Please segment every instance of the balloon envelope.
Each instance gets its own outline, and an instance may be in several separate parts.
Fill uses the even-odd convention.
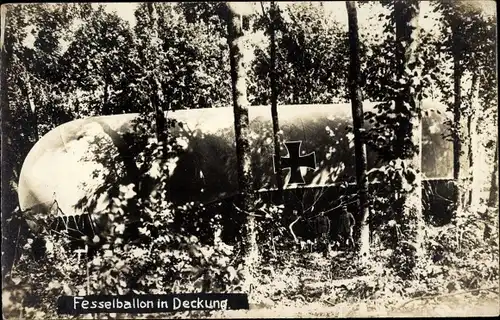
[[[76,205],[83,197],[96,192],[106,180],[109,184],[110,170],[120,164],[120,158],[116,156],[130,142],[123,137],[136,135],[134,123],[138,118],[138,113],[87,118],[68,122],[50,131],[36,143],[26,158],[21,171],[19,186],[19,201],[22,210],[30,209],[39,212],[48,212],[55,199],[63,214],[70,215],[89,213]],[[168,129],[184,150],[176,157],[169,161],[169,199],[176,203],[191,201],[206,202],[216,200],[235,193],[238,188],[233,109],[229,107],[174,111],[168,112],[167,116],[183,124]],[[297,153],[291,155],[283,143],[280,147],[282,158],[300,159],[314,152],[314,168],[300,167],[300,173],[305,187],[328,186],[353,178],[355,174],[354,148],[352,136],[346,128],[352,124],[351,104],[312,105],[278,106],[282,142],[300,141],[299,148],[292,150]],[[425,179],[444,179],[452,177],[452,143],[442,138],[446,130],[443,105],[424,101],[423,110],[422,141],[422,171]],[[274,147],[270,106],[251,106],[249,110],[251,159],[255,190],[276,188],[273,159]],[[382,164],[376,153],[368,148],[368,167],[373,168]],[[285,188],[295,188],[297,184],[290,183],[290,168],[284,168]],[[103,196],[101,205],[93,210],[103,210],[107,201],[112,201]],[[154,164],[146,174],[155,177],[157,173]],[[364,111],[373,110],[374,103],[364,103]],[[110,152],[112,161],[103,161],[105,154]]]

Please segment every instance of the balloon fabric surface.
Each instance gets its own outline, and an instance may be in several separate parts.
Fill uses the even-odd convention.
[[[48,213],[55,200],[64,215],[77,215],[88,212],[76,205],[82,197],[95,192],[104,181],[112,168],[100,160],[105,153],[118,154],[121,148],[129,142],[123,137],[127,134],[134,135],[134,121],[139,117],[138,113],[95,117],[71,121],[55,128],[39,140],[25,159],[19,180],[19,197],[21,209]],[[176,157],[169,160],[169,197],[175,203],[213,201],[236,193],[238,188],[233,108],[228,107],[174,111],[168,112],[167,116],[179,122],[169,131],[184,150]],[[284,188],[331,186],[355,178],[355,164],[353,135],[347,130],[352,121],[350,104],[331,105],[299,105],[278,107],[282,143],[280,147],[282,159],[291,158],[297,160],[314,152],[314,168],[300,167],[300,175],[305,184],[290,183],[292,168],[283,168]],[[423,107],[422,140],[422,169],[424,179],[447,179],[452,177],[452,143],[442,138],[446,132],[444,107],[436,103],[424,102]],[[267,190],[276,188],[273,159],[274,147],[270,106],[250,106],[249,111],[251,156],[255,190]],[[376,153],[368,148],[368,169],[375,168],[383,164]],[[100,205],[93,211],[104,210],[109,199],[103,195]],[[299,148],[287,149],[285,142],[300,142]],[[364,103],[364,111],[373,110],[375,103]],[[158,174],[153,167],[146,173],[153,177]],[[294,166],[292,160],[282,162]]]

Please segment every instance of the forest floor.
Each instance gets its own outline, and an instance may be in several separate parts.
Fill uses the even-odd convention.
[[[354,254],[349,252],[332,252],[328,258],[318,253],[289,252],[285,261],[268,261],[259,268],[259,275],[253,288],[249,295],[250,309],[209,312],[191,312],[136,315],[130,314],[113,315],[99,314],[97,319],[144,318],[285,318],[292,317],[298,318],[309,317],[327,318],[340,317],[411,317],[476,316],[499,316],[499,289],[468,291],[456,291],[430,297],[412,299],[393,292],[376,293],[373,289],[376,283],[381,281],[376,275],[361,274]],[[78,318],[95,319],[92,315],[83,315]],[[74,318],[60,315],[59,318]],[[382,281],[390,282],[389,278]]]
[[[295,256],[290,263],[294,260],[295,264],[294,272],[290,273],[286,267],[280,270],[275,270],[270,276],[261,278],[260,283],[256,291],[265,296],[274,293],[274,297],[263,298],[261,302],[256,304],[250,304],[250,310],[239,310],[214,313],[213,317],[233,318],[288,317],[379,317],[390,316],[398,317],[413,316],[432,317],[455,316],[495,316],[500,314],[499,293],[495,291],[459,291],[447,294],[417,299],[406,299],[392,295],[390,299],[367,297],[345,297],[346,302],[333,295],[337,292],[336,288],[347,289],[356,287],[356,282],[374,282],[373,276],[355,274],[360,269],[354,267],[354,261],[353,254],[334,252],[333,256],[326,258],[316,253],[308,253],[302,256]],[[287,288],[283,287],[285,279],[289,283]]]
[[[360,282],[367,283],[376,282],[375,276],[357,274],[360,269],[355,267],[355,259],[352,253],[335,252],[328,259],[317,253],[292,254],[285,265],[271,267],[272,262],[263,268],[261,276],[257,281],[254,291],[249,294],[250,309],[210,312],[188,312],[181,314],[148,315],[147,317],[154,318],[162,317],[175,318],[284,318],[293,317],[297,318],[312,317],[322,318],[345,317],[413,317],[476,316],[498,316],[500,312],[498,288],[490,290],[462,291],[416,299],[404,298],[397,294],[388,293],[378,299],[372,294],[367,294],[357,290],[364,287]]]
[[[424,300],[415,305],[402,308],[394,309],[385,308],[383,302],[371,301],[365,303],[353,304],[339,304],[334,306],[330,306],[322,303],[313,303],[297,306],[280,306],[272,308],[259,308],[242,311],[227,311],[223,313],[214,314],[213,317],[218,318],[302,318],[310,317],[325,318],[388,317],[447,317],[478,316],[499,316],[498,298],[490,298],[486,300],[482,297],[476,298],[477,302],[473,303],[471,297],[464,297],[460,298],[442,298],[438,301],[429,302]],[[463,304],[464,299],[473,304]]]

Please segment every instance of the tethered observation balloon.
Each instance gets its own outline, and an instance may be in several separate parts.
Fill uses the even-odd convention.
[[[85,209],[79,209],[76,205],[82,197],[96,191],[105,178],[108,170],[99,158],[104,150],[113,151],[126,142],[121,138],[126,134],[135,135],[133,121],[138,118],[138,114],[126,114],[88,118],[69,122],[50,131],[36,143],[26,158],[21,171],[19,185],[19,200],[21,209],[48,214],[55,200],[63,213],[70,216],[85,213]],[[183,124],[169,129],[171,133],[185,149],[177,158],[171,160],[169,180],[170,200],[176,203],[192,201],[209,202],[234,193],[238,188],[237,177],[233,108],[228,107],[174,111],[168,112],[168,116]],[[301,142],[293,151],[281,146],[281,157],[299,158],[314,152],[315,169],[299,167],[305,187],[330,186],[355,176],[355,162],[352,138],[346,128],[352,124],[351,104],[311,105],[278,106],[282,143]],[[443,138],[446,129],[443,105],[431,102],[423,102],[422,153],[423,179],[447,179],[452,177],[452,144]],[[249,110],[251,153],[255,190],[276,188],[273,161],[274,151],[271,112],[269,106],[251,106]],[[368,149],[368,167],[372,168],[380,165],[376,153]],[[297,186],[290,183],[290,168],[284,168],[285,189]],[[373,110],[374,103],[364,103],[364,110]],[[94,208],[94,212],[102,210],[103,206]],[[154,169],[147,174],[155,175]],[[102,203],[112,200],[103,198]]]

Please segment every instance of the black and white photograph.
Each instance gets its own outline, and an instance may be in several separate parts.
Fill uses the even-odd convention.
[[[6,319],[298,318],[494,316],[500,315],[498,148],[497,4],[488,0],[388,0],[382,1],[15,3],[1,5],[1,121],[2,315]]]

